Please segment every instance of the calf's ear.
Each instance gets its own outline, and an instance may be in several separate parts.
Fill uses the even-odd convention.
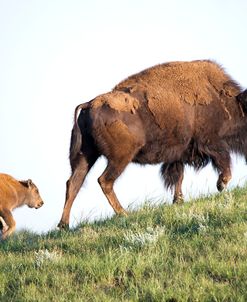
[[[31,179],[28,179],[27,182],[29,188],[33,183]]]
[[[19,181],[22,185],[28,188],[29,187],[33,184],[31,179],[27,179],[29,180],[23,180]]]

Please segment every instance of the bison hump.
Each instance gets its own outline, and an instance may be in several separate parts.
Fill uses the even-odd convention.
[[[223,95],[236,95],[240,92],[240,88],[220,66],[214,62],[207,60],[200,60],[202,61],[180,62],[174,62],[158,65],[131,76],[117,85],[113,90],[122,90],[127,89],[132,90],[143,89],[147,91],[151,97],[162,102],[173,102],[174,99],[187,102],[191,105],[199,104],[203,105],[207,105],[215,99],[215,94],[221,95],[223,91]]]
[[[192,106],[201,105],[207,105],[214,101],[222,102],[222,98],[224,98],[224,104],[227,98],[235,96],[239,93],[240,88],[220,66],[214,62],[206,60],[201,61],[183,62],[172,62],[159,65],[152,67],[132,76],[121,82],[113,89],[116,91],[142,91],[145,95],[147,99],[149,108],[155,117],[159,125],[163,128],[164,116],[169,111],[172,115],[172,111],[181,112],[183,104],[186,103]]]

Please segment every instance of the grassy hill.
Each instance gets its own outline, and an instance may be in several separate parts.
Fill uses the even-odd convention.
[[[66,232],[53,231],[43,235],[38,235],[27,232],[20,232],[5,242],[0,242],[0,301],[50,301],[153,301],[247,301],[247,188],[238,188],[232,191],[202,199],[193,200],[181,206],[158,205],[154,206],[146,203],[143,207],[130,213],[128,217],[115,217],[94,223],[83,223],[73,230]]]

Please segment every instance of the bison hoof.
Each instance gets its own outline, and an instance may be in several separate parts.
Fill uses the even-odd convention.
[[[221,182],[217,182],[217,188],[219,192],[221,192],[226,188],[226,184],[223,183],[225,182],[219,181]]]
[[[127,217],[128,215],[127,211],[124,210],[124,211],[119,214],[122,216]]]
[[[59,230],[68,230],[69,228],[69,224],[62,222],[60,222],[57,227]]]
[[[184,200],[183,201],[183,196],[176,196],[178,197],[174,197],[173,201],[173,205],[174,204],[180,205],[178,204],[183,204]]]

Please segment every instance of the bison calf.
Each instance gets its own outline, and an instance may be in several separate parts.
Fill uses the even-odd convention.
[[[0,229],[2,232],[2,239],[5,239],[13,233],[15,229],[16,223],[12,215],[11,211],[14,209],[23,205],[27,205],[29,207],[38,209],[43,205],[43,201],[40,196],[38,189],[34,183],[30,179],[25,181],[19,181],[15,179],[11,176],[6,174],[0,174]]]

